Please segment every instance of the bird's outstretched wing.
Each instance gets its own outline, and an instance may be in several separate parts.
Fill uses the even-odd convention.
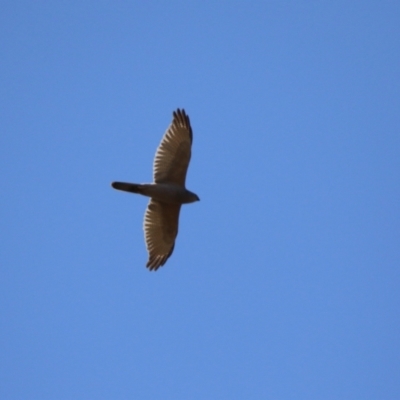
[[[175,245],[175,239],[178,233],[178,227],[179,215],[181,204],[169,204],[156,201],[151,199],[146,209],[144,221],[144,227],[146,246],[149,254],[149,258],[146,266],[151,270],[156,270],[161,266],[163,266],[172,253]]]
[[[192,131],[189,118],[183,109],[177,109],[173,114],[173,121],[165,133],[159,146],[156,152],[153,168],[154,183],[174,183],[178,185],[184,186],[188,167],[191,156],[192,135]]]

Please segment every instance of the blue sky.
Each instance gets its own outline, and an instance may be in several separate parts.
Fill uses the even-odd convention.
[[[399,3],[394,1],[253,1],[189,2],[67,1],[3,1],[0,7],[0,118],[1,122],[0,159],[2,194],[0,198],[0,398],[14,399],[400,399],[399,243],[400,223],[400,54]],[[201,202],[183,207],[176,249],[166,265],[154,274],[145,268],[147,257],[141,224],[148,199],[111,190],[112,180],[151,182],[153,156],[175,108],[185,108],[191,119],[194,132],[193,153],[186,186],[200,196]]]

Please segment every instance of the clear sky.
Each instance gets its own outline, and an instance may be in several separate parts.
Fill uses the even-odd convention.
[[[0,223],[0,399],[7,399],[380,399],[400,399],[400,2],[392,1],[5,1],[0,4],[0,166],[1,170]],[[175,108],[185,108],[191,119],[194,132],[192,160],[186,184],[202,201],[183,207],[175,253],[158,272],[148,272],[142,225],[147,198],[112,190],[111,181],[151,182],[153,156]]]

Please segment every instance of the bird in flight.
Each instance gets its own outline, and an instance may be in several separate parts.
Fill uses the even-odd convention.
[[[136,183],[113,182],[112,188],[128,192],[141,194],[150,198],[144,217],[144,229],[146,246],[149,254],[149,258],[146,267],[150,270],[155,270],[164,265],[173,252],[177,235],[180,209],[182,204],[192,203],[200,200],[196,194],[186,189],[185,180],[191,156],[192,136],[192,130],[189,117],[184,110],[177,109],[173,114],[173,120],[164,135],[156,152],[153,167],[153,183],[135,184]]]

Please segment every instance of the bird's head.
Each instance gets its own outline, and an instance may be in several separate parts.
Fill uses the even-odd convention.
[[[187,203],[192,203],[197,201],[201,201],[200,200],[197,194],[194,193],[187,190]]]

